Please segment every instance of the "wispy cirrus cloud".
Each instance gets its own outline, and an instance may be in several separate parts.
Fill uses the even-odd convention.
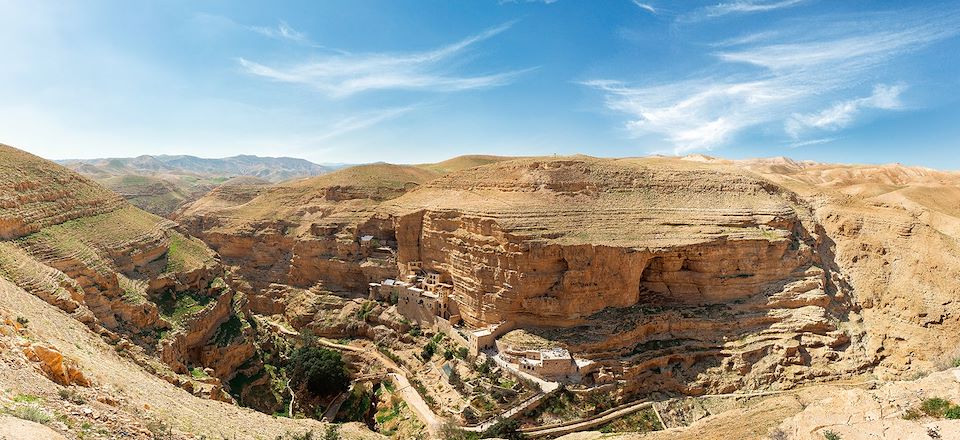
[[[797,6],[808,0],[739,0],[735,1],[721,3],[696,9],[677,18],[679,22],[694,22],[722,17],[727,15],[742,14],[765,12]]]
[[[632,1],[637,7],[650,13],[655,15],[658,13],[657,9],[653,6],[651,4],[642,2],[638,0],[632,0]]]
[[[453,72],[453,66],[457,64],[468,49],[509,29],[514,23],[509,22],[461,40],[429,51],[399,54],[393,53],[373,53],[357,54],[343,53],[315,58],[282,66],[270,66],[243,58],[237,59],[241,67],[246,73],[276,81],[308,86],[336,99],[371,90],[418,90],[448,92],[493,87],[508,84],[521,74],[533,70],[532,68],[477,75],[464,75]]]
[[[590,80],[582,83],[604,93],[606,107],[629,117],[624,127],[634,137],[656,136],[671,144],[676,154],[696,150],[708,150],[728,143],[744,130],[763,124],[780,124],[785,135],[797,142],[802,142],[801,135],[818,131],[835,131],[852,125],[865,109],[889,110],[900,108],[900,95],[906,87],[895,79],[876,79],[875,71],[899,56],[960,33],[960,13],[928,10],[896,15],[873,15],[855,22],[837,19],[825,20],[815,33],[805,26],[782,27],[776,32],[762,32],[737,38],[712,54],[718,63],[708,72],[732,72],[725,74],[705,74],[663,84],[638,84],[614,80]],[[863,82],[873,83],[873,94],[863,98]]]
[[[880,84],[875,86],[873,92],[870,96],[837,102],[825,109],[817,112],[805,114],[794,114],[785,122],[785,128],[788,134],[795,138],[799,137],[805,130],[814,129],[833,131],[849,126],[858,114],[867,109],[896,110],[903,107],[900,97],[905,85],[886,85]]]
[[[789,144],[788,148],[794,149],[808,146],[819,145],[829,143],[839,139],[835,137],[830,137],[828,138],[819,138],[802,141],[794,142]]]
[[[276,39],[287,40],[294,42],[312,44],[307,35],[294,29],[285,21],[280,21],[276,27],[252,26],[247,27],[252,31],[267,37]]]
[[[335,122],[324,131],[317,135],[312,137],[309,141],[316,142],[323,141],[356,131],[371,127],[386,121],[394,119],[415,110],[418,106],[412,105],[402,107],[390,108],[367,113],[349,116]]]

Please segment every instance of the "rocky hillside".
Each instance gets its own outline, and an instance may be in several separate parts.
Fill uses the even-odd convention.
[[[0,239],[0,358],[2,364],[0,403],[5,410],[16,411],[24,402],[36,407],[38,398],[49,417],[74,410],[91,417],[110,437],[132,435],[136,438],[154,438],[163,434],[159,429],[176,431],[189,438],[238,434],[242,437],[273,436],[302,425],[279,422],[241,422],[259,417],[233,406],[248,384],[234,381],[238,374],[262,374],[264,368],[255,345],[257,335],[244,294],[235,290],[217,255],[201,241],[184,234],[175,223],[135,208],[115,194],[68,169],[7,146],[0,146],[0,194],[3,205]],[[99,401],[94,410],[57,403],[59,392],[83,395],[73,400]],[[69,417],[53,427],[62,434],[83,438],[80,420]],[[222,414],[231,426],[206,419],[212,414]],[[189,415],[177,414],[175,408],[192,408]],[[62,391],[64,387],[80,387],[74,391]]]
[[[225,263],[235,267],[249,281],[264,286],[274,282],[307,288],[321,282],[336,290],[364,293],[367,284],[396,274],[396,261],[392,253],[361,251],[358,236],[372,234],[386,244],[395,240],[389,231],[392,227],[380,225],[390,222],[390,218],[377,212],[380,204],[437,177],[438,173],[416,167],[382,164],[374,164],[347,168],[326,175],[268,187],[246,186],[242,185],[218,188],[188,207],[177,219],[192,234],[202,239],[220,254]]]
[[[307,431],[322,432],[324,425],[316,421],[274,417],[229,403],[194,396],[148,370],[125,352],[75,319],[0,277],[0,406],[21,418],[0,415],[0,437],[15,439],[44,439],[125,438],[148,440],[160,438],[173,440],[203,438],[272,439],[285,434],[301,435]],[[356,424],[345,424],[339,429],[343,438],[358,439],[384,438]],[[44,425],[24,419],[46,421]]]

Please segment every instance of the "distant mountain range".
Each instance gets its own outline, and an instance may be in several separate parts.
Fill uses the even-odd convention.
[[[179,208],[197,199],[213,189],[223,184],[266,185],[291,179],[318,176],[343,167],[335,165],[328,166],[316,164],[303,159],[283,157],[264,157],[245,155],[214,159],[183,155],[144,155],[131,158],[114,158],[61,160],[57,162],[92,179],[119,194],[141,209],[166,217]]]
[[[175,175],[192,174],[205,177],[253,176],[272,182],[277,182],[298,177],[316,176],[334,170],[340,167],[319,165],[303,159],[284,157],[262,157],[250,155],[240,155],[231,157],[211,159],[185,155],[143,155],[138,157],[128,158],[75,159],[56,161],[60,164],[95,178],[103,178],[121,175],[156,175],[171,174]]]

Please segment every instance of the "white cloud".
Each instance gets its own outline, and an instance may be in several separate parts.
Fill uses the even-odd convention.
[[[903,107],[899,97],[905,88],[902,84],[890,86],[881,84],[874,87],[873,92],[870,96],[838,102],[821,111],[808,114],[794,114],[786,122],[785,129],[792,137],[796,138],[806,129],[817,129],[835,131],[850,125],[858,114],[865,109],[897,110]]]
[[[797,6],[807,0],[781,0],[777,1],[761,0],[737,0],[700,8],[678,18],[682,22],[693,22],[720,17],[733,14],[742,14],[764,12]]]
[[[704,74],[665,84],[632,84],[620,81],[593,80],[582,83],[604,93],[607,108],[628,116],[625,128],[632,137],[657,137],[670,143],[677,154],[693,150],[708,150],[728,143],[744,130],[763,124],[780,125],[793,140],[806,129],[837,130],[851,125],[865,108],[888,110],[900,108],[899,97],[905,87],[877,85],[872,95],[866,98],[845,98],[862,91],[864,83],[883,83],[874,78],[878,69],[897,56],[958,33],[960,21],[955,14],[931,14],[876,17],[853,26],[848,22],[824,21],[816,32],[811,32],[808,27],[782,28],[775,33],[764,32],[735,39],[735,47],[728,46],[714,55],[720,64],[708,72],[734,72],[725,75]],[[829,107],[830,98],[837,102]]]
[[[312,142],[317,142],[337,137],[347,133],[359,130],[373,126],[385,121],[393,119],[410,112],[414,110],[417,106],[406,106],[404,107],[392,108],[360,115],[351,116],[337,121],[333,124],[325,131],[315,136],[310,137]]]
[[[405,90],[455,91],[500,86],[513,81],[515,77],[532,69],[517,70],[481,75],[465,76],[452,73],[449,67],[469,48],[510,28],[511,22],[487,30],[481,33],[451,44],[429,51],[402,54],[380,53],[330,55],[282,67],[273,67],[243,58],[238,59],[242,69],[248,73],[276,81],[307,85],[332,97],[343,97],[364,91],[396,89]]]
[[[828,138],[820,138],[803,141],[799,141],[788,144],[790,145],[787,147],[793,149],[807,146],[818,145],[829,143],[837,140],[839,138],[833,137]]]
[[[712,6],[706,8],[709,16],[720,16],[735,13],[744,13],[763,12],[795,6],[806,0],[783,0],[774,2],[758,0],[742,0],[726,3],[722,3]]]
[[[280,21],[276,27],[268,27],[252,26],[248,27],[250,30],[270,38],[287,40],[300,43],[310,43],[307,35],[292,28],[289,24],[284,21]]]
[[[657,14],[657,10],[652,5],[648,3],[644,3],[638,0],[633,0],[633,3],[638,7],[651,13],[656,15]]]

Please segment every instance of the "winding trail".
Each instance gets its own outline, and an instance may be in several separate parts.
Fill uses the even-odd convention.
[[[317,342],[325,347],[353,352],[366,357],[373,357],[390,371],[389,376],[397,385],[397,391],[415,414],[425,426],[431,436],[437,438],[442,419],[435,414],[423,398],[412,385],[408,378],[409,372],[378,351],[349,345],[339,344],[324,338],[317,338]]]

